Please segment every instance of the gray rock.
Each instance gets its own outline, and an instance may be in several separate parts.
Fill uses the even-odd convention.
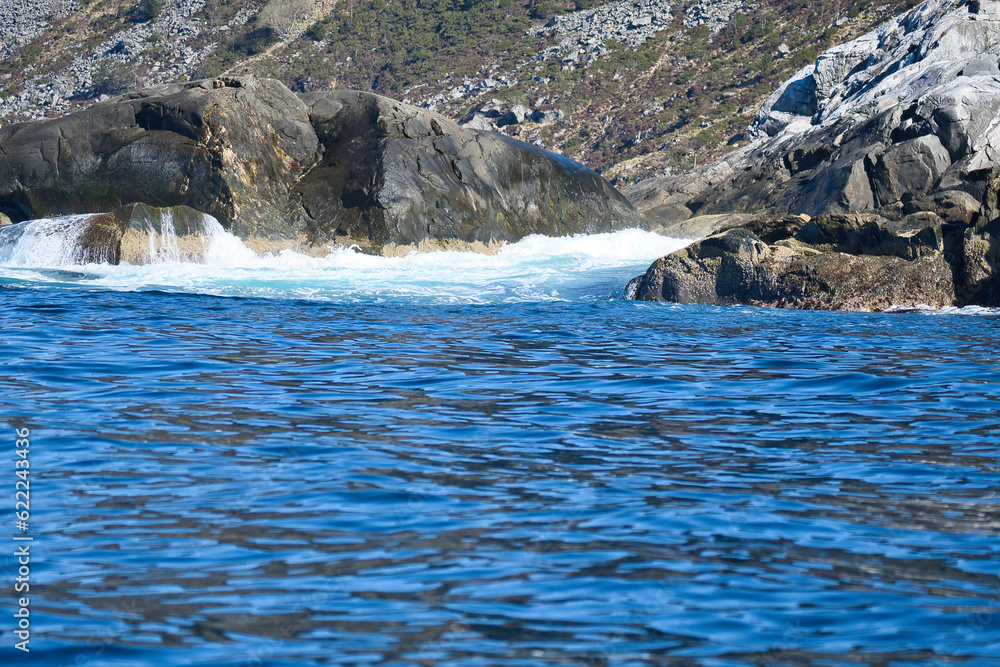
[[[284,221],[289,217],[288,189],[318,160],[318,142],[305,104],[276,80],[245,78],[207,80],[152,88],[102,102],[78,113],[55,119],[7,126],[0,130],[0,200],[15,204],[20,219],[108,211],[134,201],[159,206],[186,205],[214,216],[228,229],[241,236],[275,237],[293,233]]]
[[[346,90],[302,94],[324,150],[322,161],[293,187],[293,195],[301,202],[311,237],[318,243],[330,240],[374,248],[389,244],[410,245],[433,239],[454,239],[467,242],[514,241],[530,234],[562,235],[649,226],[645,219],[599,175],[572,161],[498,134],[462,128],[444,117],[372,94]]]
[[[496,129],[496,126],[485,116],[479,113],[475,113],[472,118],[472,119],[460,125],[464,128],[483,131],[491,131]]]
[[[936,135],[927,135],[890,146],[877,160],[872,169],[876,201],[884,205],[899,202],[904,194],[924,194],[932,190],[945,172],[951,165],[950,155]]]
[[[663,30],[668,29],[672,18],[670,4],[665,0],[617,0],[597,7],[556,16],[545,24],[529,29],[525,34],[541,36],[553,34],[561,40],[559,44],[544,50],[537,55],[537,61],[554,60],[574,62],[582,59],[586,65],[607,54],[606,43],[612,39],[634,50]]]
[[[529,111],[522,105],[516,105],[496,121],[496,126],[501,127],[522,123],[529,117]]]
[[[751,142],[696,172],[651,179],[625,190],[641,209],[644,201],[656,201],[658,206],[681,205],[698,215],[747,211],[783,215],[799,213],[814,215],[898,208],[904,196],[931,198],[939,192],[964,191],[973,200],[981,201],[986,179],[1000,154],[1000,125],[994,120],[1000,112],[1000,3],[984,1],[973,15],[964,0],[930,0],[852,42],[830,49],[779,87],[762,106],[748,132]]]
[[[376,250],[387,244],[415,244],[425,240],[514,241],[530,234],[560,235],[647,226],[646,219],[597,174],[565,158],[493,133],[462,128],[439,115],[372,94],[344,90],[296,96],[276,80],[228,77],[149,89],[112,99],[75,114],[56,119],[0,128],[0,206],[20,220],[66,214],[104,212],[134,201],[159,206],[187,206],[212,215],[240,238],[297,239],[320,246],[334,240]]]
[[[717,33],[726,27],[734,15],[742,9],[743,4],[742,0],[701,0],[687,9],[683,22],[685,26],[691,28],[707,24],[713,33]]]
[[[955,277],[963,260],[949,262],[944,234],[940,228],[927,227],[914,234],[900,235],[878,224],[885,220],[853,216],[814,219],[794,218],[752,223],[750,227],[733,229],[717,234],[655,261],[644,275],[630,282],[626,293],[640,300],[711,304],[746,304],[805,309],[880,311],[895,307],[946,306],[965,302],[961,290],[956,290]],[[976,277],[992,279],[995,255],[988,245],[981,247],[975,243],[966,244],[986,268]],[[950,244],[962,243],[952,234]],[[962,254],[951,253],[954,259]]]

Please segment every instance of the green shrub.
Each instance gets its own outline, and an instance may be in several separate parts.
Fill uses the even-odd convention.
[[[163,0],[140,0],[129,12],[127,18],[135,23],[154,22],[159,18],[163,10]]]
[[[248,33],[235,38],[229,48],[232,52],[248,56],[254,56],[264,51],[271,45],[280,41],[279,37],[269,28],[258,28]]]
[[[325,40],[327,28],[326,24],[318,21],[311,25],[306,32],[306,36],[314,41],[320,41]]]
[[[92,90],[94,95],[112,95],[123,92],[131,86],[132,80],[132,72],[126,63],[112,59],[106,59],[99,62],[92,75]]]

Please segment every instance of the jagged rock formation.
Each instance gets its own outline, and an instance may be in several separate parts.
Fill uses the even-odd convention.
[[[875,215],[843,214],[809,219],[808,215],[756,222],[717,234],[655,261],[644,275],[632,280],[626,290],[627,297],[643,300],[711,304],[745,304],[804,309],[879,311],[895,307],[985,305],[1000,306],[1000,223],[982,222],[969,228],[962,225],[937,225],[918,228],[897,224]]]
[[[644,275],[629,283],[630,298],[701,303],[741,303],[800,308],[871,310],[913,306],[1000,305],[1000,121],[1000,1],[931,0],[864,37],[832,49],[781,86],[760,110],[750,130],[755,142],[691,176],[647,183],[632,194],[662,222],[675,225],[691,213],[746,211],[778,213],[734,222],[733,227],[656,261]]]
[[[968,222],[978,210],[1000,147],[1000,67],[1000,1],[930,0],[861,38],[829,50],[779,88],[760,109],[748,135],[755,141],[692,174],[649,180],[627,191],[638,207],[667,222],[697,214],[765,210],[778,215],[879,211],[891,218],[917,211],[933,211],[949,222]]]
[[[600,176],[570,160],[496,134],[465,129],[439,115],[368,93],[337,90],[296,96],[276,80],[247,77],[224,77],[149,89],[110,100],[68,117],[0,127],[0,209],[15,220],[106,211],[136,201],[158,206],[188,206],[211,215],[241,238],[299,241],[318,246],[336,242],[377,250],[388,244],[416,244],[429,239],[473,242],[512,241],[534,233],[557,235],[646,226],[644,218]]]

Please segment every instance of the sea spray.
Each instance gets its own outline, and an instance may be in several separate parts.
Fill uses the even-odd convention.
[[[81,250],[80,239],[85,232],[90,222],[97,216],[92,214],[84,214],[37,220],[0,228],[0,265],[26,267],[62,267],[76,264],[83,259]]]
[[[46,275],[47,279],[118,290],[159,290],[233,296],[306,299],[355,303],[403,302],[443,303],[487,303],[560,301],[613,296],[633,276],[644,271],[652,260],[687,244],[686,240],[674,239],[639,230],[556,238],[533,236],[502,247],[495,255],[453,251],[413,253],[403,257],[368,256],[354,249],[332,246],[324,257],[314,257],[287,250],[272,254],[256,255],[210,216],[203,216],[198,244],[205,244],[196,261],[167,261],[160,232],[151,252],[148,238],[142,237],[142,255],[156,257],[158,262],[128,261],[125,248],[120,266],[93,264],[72,267],[72,273]],[[47,265],[12,265],[5,262],[0,267],[0,278],[27,283],[38,283],[37,272],[25,271]],[[177,233],[178,244],[184,257],[184,233]]]
[[[121,261],[133,265],[142,265],[172,263],[185,263],[223,265],[252,262],[256,255],[237,238],[225,231],[220,223],[214,217],[191,209],[143,207],[138,215],[134,215],[123,235]]]

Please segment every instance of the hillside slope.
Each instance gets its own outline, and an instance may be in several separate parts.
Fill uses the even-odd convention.
[[[979,210],[991,178],[995,177],[1000,140],[997,112],[1000,103],[1000,1],[930,0],[862,37],[829,50],[778,88],[761,108],[749,131],[754,142],[695,172],[650,179],[630,189],[633,200],[664,222],[693,213],[769,212],[780,216],[803,213],[810,215],[875,211],[889,217],[929,211],[952,223],[968,223]]]
[[[247,0],[140,0],[135,6],[107,0],[11,0],[0,11],[0,124],[62,114],[91,104],[100,97],[150,85],[228,73],[273,76],[300,92],[340,87],[368,90],[434,110],[474,127],[490,128],[578,159],[620,184],[641,177],[684,171],[723,155],[745,139],[741,136],[770,92],[824,49],[856,37],[903,11],[912,0],[813,2],[802,0],[682,0],[623,0],[601,4],[588,0]]]

